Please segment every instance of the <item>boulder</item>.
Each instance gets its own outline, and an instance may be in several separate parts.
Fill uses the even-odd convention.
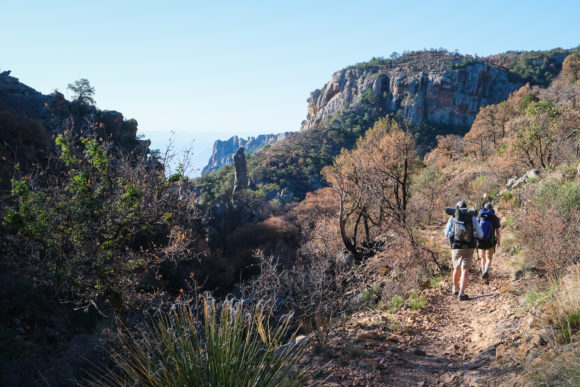
[[[541,175],[541,169],[532,169],[527,172],[522,176],[518,178],[516,177],[509,179],[507,183],[505,188],[508,189],[513,189],[518,187],[526,183],[529,179],[534,178],[539,178]]]

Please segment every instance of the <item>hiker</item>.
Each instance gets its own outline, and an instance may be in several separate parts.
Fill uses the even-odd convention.
[[[485,280],[486,283],[489,283],[489,272],[496,244],[500,248],[501,234],[501,227],[499,218],[495,214],[492,203],[488,203],[478,212],[478,220],[483,232],[483,238],[477,241],[477,245],[481,258],[481,278]]]
[[[483,235],[480,225],[475,216],[475,210],[469,210],[465,201],[459,201],[455,209],[451,208],[446,209],[447,214],[454,213],[449,219],[445,228],[445,235],[450,241],[452,251],[453,273],[452,295],[458,295],[458,299],[461,301],[469,300],[469,296],[465,294],[465,290],[468,280],[468,274],[472,261],[473,254],[476,247],[476,240],[481,238]]]

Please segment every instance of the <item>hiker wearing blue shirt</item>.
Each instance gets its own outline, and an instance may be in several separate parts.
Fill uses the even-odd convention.
[[[487,284],[489,281],[489,273],[492,260],[496,245],[500,248],[501,232],[501,226],[499,218],[495,214],[492,203],[488,203],[478,212],[478,221],[484,232],[483,238],[477,241],[477,247],[479,250],[481,258],[481,277]]]
[[[482,238],[483,232],[473,209],[469,210],[465,201],[457,202],[456,209],[451,209],[454,213],[448,221],[444,230],[445,235],[449,240],[451,245],[453,266],[452,289],[452,294],[457,295],[460,301],[468,300],[469,296],[465,294],[465,290],[468,280],[468,274],[472,261],[474,251],[476,247],[476,240]]]

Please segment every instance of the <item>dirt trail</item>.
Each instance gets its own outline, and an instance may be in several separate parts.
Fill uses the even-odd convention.
[[[401,366],[393,369],[384,382],[394,385],[411,385],[415,384],[432,385],[442,384],[451,385],[500,385],[513,378],[514,369],[505,369],[497,360],[497,346],[518,334],[519,325],[518,318],[514,312],[516,302],[511,291],[513,286],[508,258],[504,255],[498,253],[493,260],[489,284],[485,283],[480,277],[480,261],[475,254],[466,291],[471,299],[467,301],[458,301],[456,297],[450,294],[450,279],[444,283],[442,288],[427,290],[428,304],[415,318],[412,330],[403,341],[415,349],[401,353],[405,361]],[[435,230],[432,235],[440,246],[448,248],[448,243],[439,230]]]
[[[488,285],[480,277],[480,263],[475,255],[466,292],[471,298],[467,301],[460,301],[450,293],[450,278],[442,283],[440,287],[421,291],[427,298],[427,305],[419,311],[401,310],[393,317],[383,310],[361,312],[350,319],[344,332],[335,334],[330,343],[336,350],[335,359],[326,365],[326,380],[321,384],[327,386],[351,385],[384,386],[430,386],[434,385],[459,386],[476,386],[521,385],[526,383],[518,380],[519,364],[524,363],[528,351],[525,347],[526,337],[525,330],[529,327],[526,314],[517,313],[517,292],[518,282],[512,280],[509,258],[506,254],[495,254]],[[448,243],[440,229],[433,229],[427,232],[434,242],[448,249]],[[505,347],[519,349],[524,342],[522,361],[513,361],[513,355],[506,356]],[[388,326],[393,318],[397,320],[394,328]]]

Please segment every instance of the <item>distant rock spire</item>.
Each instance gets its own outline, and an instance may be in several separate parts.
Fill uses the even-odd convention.
[[[249,188],[249,181],[247,173],[247,168],[244,150],[244,147],[239,147],[234,156],[235,176],[233,194],[241,190]]]

